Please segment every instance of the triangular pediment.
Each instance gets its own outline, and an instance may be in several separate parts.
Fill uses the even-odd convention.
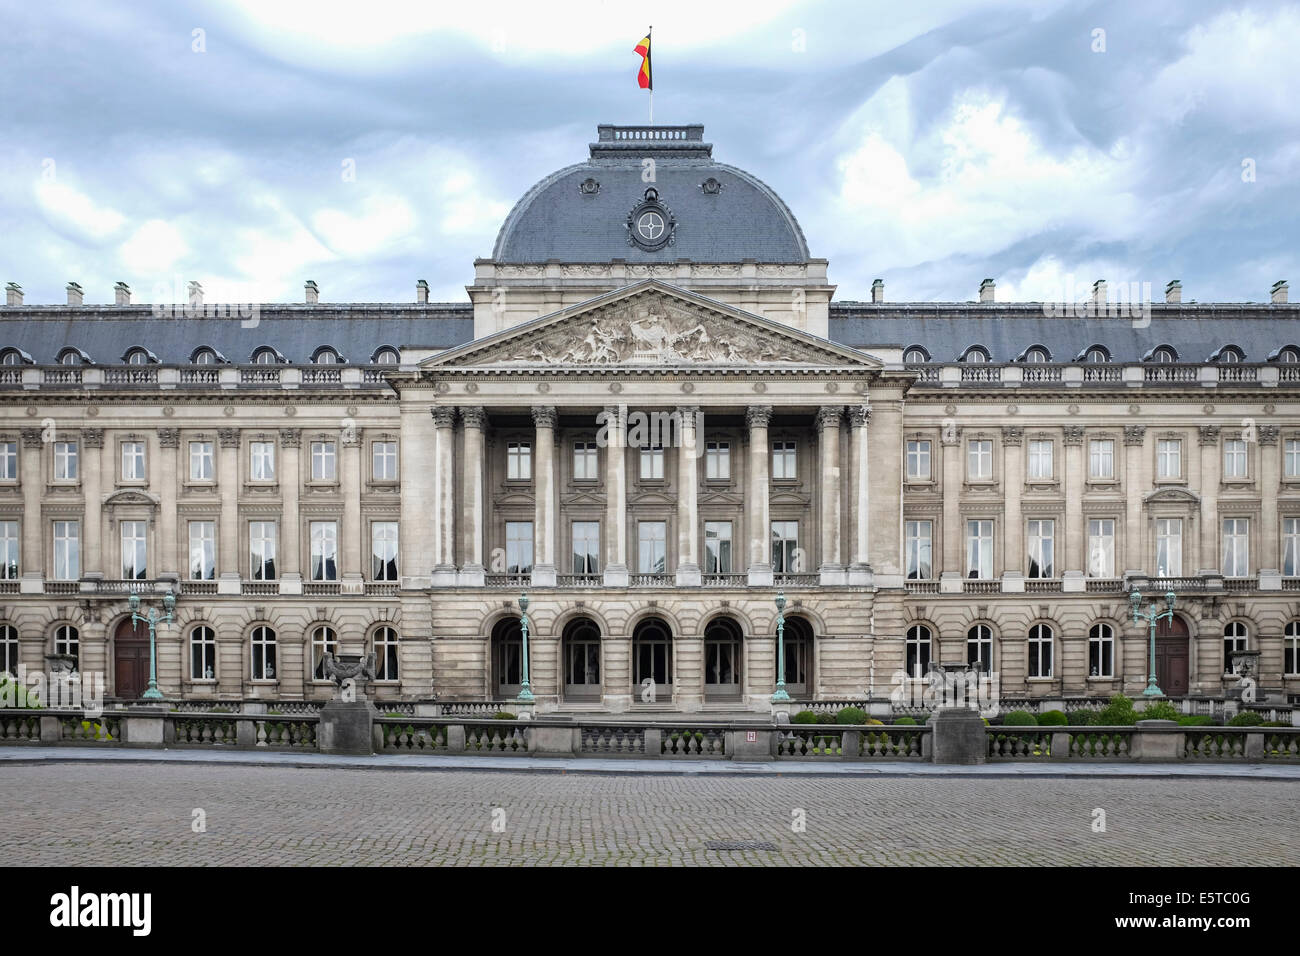
[[[755,366],[880,369],[881,363],[872,356],[695,293],[649,279],[433,356],[422,367],[496,367],[517,368],[594,367],[629,368],[679,367],[732,369]]]

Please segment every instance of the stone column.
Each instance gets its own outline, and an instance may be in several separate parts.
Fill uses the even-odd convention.
[[[149,562],[151,577],[156,579],[164,575],[175,575],[182,579],[188,569],[188,551],[185,562],[178,560],[178,526],[177,516],[179,428],[162,428],[158,430],[160,451],[156,474],[159,478],[159,509],[156,540],[158,545],[157,560],[150,556]]]
[[[871,573],[869,563],[869,515],[870,497],[869,438],[870,406],[865,405],[849,406],[848,413],[851,427],[850,452],[849,524],[851,533],[850,563],[847,576],[848,584],[858,586],[868,586],[871,582]]]
[[[24,593],[42,593],[45,573],[42,543],[44,535],[41,508],[41,501],[44,491],[42,462],[45,446],[43,430],[39,428],[23,428],[21,434],[21,479],[23,499],[23,516],[21,534],[21,553],[20,557],[21,575],[20,589]]]
[[[700,586],[702,582],[699,553],[698,502],[698,459],[703,450],[702,437],[696,434],[696,418],[700,408],[693,406],[678,407],[681,443],[676,452],[678,467],[677,521],[678,527],[678,551],[676,582],[678,586]]]
[[[749,485],[746,503],[749,545],[748,585],[772,587],[774,578],[771,560],[769,479],[770,461],[770,448],[768,432],[772,411],[772,406],[755,405],[748,408],[746,417],[749,433]]]
[[[218,431],[220,449],[219,474],[219,492],[221,500],[218,557],[218,593],[239,594],[242,575],[248,567],[247,558],[241,555],[239,548],[239,523],[238,502],[240,491],[239,460],[240,434],[239,428],[223,428]]]
[[[1222,563],[1219,551],[1219,520],[1217,503],[1221,469],[1220,426],[1199,426],[1198,431],[1201,479],[1199,492],[1201,504],[1199,560],[1190,566],[1184,554],[1183,574],[1222,574]],[[1190,529],[1185,529],[1184,542],[1190,542]]]
[[[462,407],[460,411],[464,428],[464,465],[462,486],[464,518],[463,564],[459,576],[460,584],[479,587],[485,585],[484,542],[484,483],[486,411],[481,407]]]
[[[81,532],[82,544],[81,567],[82,575],[102,574],[102,556],[101,551],[103,499],[103,456],[104,432],[102,428],[90,428],[81,430],[82,482],[85,502]]]
[[[279,548],[279,593],[284,594],[301,594],[303,590],[302,557],[302,533],[300,513],[301,463],[301,428],[287,428],[279,430],[280,474],[279,484],[282,502]]]
[[[435,426],[434,483],[435,491],[434,512],[434,565],[431,581],[432,586],[454,586],[456,582],[454,535],[454,424],[457,410],[454,406],[434,406],[431,411]]]
[[[608,587],[628,587],[629,573],[627,561],[626,476],[626,421],[620,408],[612,405],[604,409],[602,423],[606,436],[605,469],[606,516],[604,534],[605,557],[602,583]]]
[[[961,429],[950,420],[945,420],[940,434],[943,460],[943,508],[942,525],[939,530],[941,542],[932,541],[932,554],[937,550],[941,556],[940,590],[944,593],[962,593],[965,572],[963,546],[966,531],[960,509],[961,494],[964,480]]]
[[[840,424],[844,411],[843,406],[823,406],[818,410],[816,421],[819,437],[819,503],[821,522],[819,575],[821,585],[844,585],[847,581],[841,550],[841,515]]]
[[[401,444],[399,450],[400,476],[400,514],[399,535],[401,587],[406,590],[419,590],[429,586],[433,555],[432,531],[434,522],[433,503],[430,494],[430,483],[434,470],[434,443],[429,440],[425,411],[428,406],[413,403],[403,405],[401,412]]]
[[[1139,425],[1124,426],[1125,470],[1124,486],[1126,505],[1123,572],[1144,573],[1148,563],[1143,553],[1142,502],[1145,484],[1143,478],[1146,451],[1145,440],[1146,427]],[[1117,553],[1115,562],[1119,565],[1121,555]],[[1117,565],[1117,573],[1122,569]]]
[[[872,431],[874,458],[872,465],[872,485],[877,490],[871,498],[869,545],[874,584],[879,588],[903,588],[905,584],[901,558],[902,507],[903,405],[901,397],[886,399],[872,399]]]
[[[1263,586],[1265,575],[1277,579],[1280,574],[1280,528],[1277,499],[1280,481],[1279,440],[1279,428],[1275,425],[1259,425],[1257,432],[1260,454],[1258,481],[1261,503],[1261,513],[1258,529],[1252,529],[1258,540],[1258,571]]]
[[[1087,473],[1084,458],[1084,428],[1080,426],[1067,426],[1064,430],[1064,455],[1065,522],[1064,553],[1056,555],[1058,566],[1062,568],[1062,591],[1084,591],[1087,566],[1085,525],[1082,507],[1082,487]]]
[[[531,584],[538,587],[554,587],[556,583],[556,479],[554,455],[556,426],[558,417],[555,406],[535,406],[532,411],[535,428],[534,453],[534,490],[535,494],[534,545],[534,565]]]
[[[361,459],[363,438],[361,430],[350,424],[341,435],[340,478],[345,501],[337,546],[339,552],[337,556],[342,594],[364,594],[363,555],[369,551],[368,545],[363,546],[363,529],[361,513],[361,493],[363,485]]]
[[[1024,477],[1023,458],[1023,427],[1003,427],[1002,432],[1003,458],[1003,469],[1002,480],[1004,503],[1002,538],[1003,550],[1001,590],[1005,592],[1024,592],[1025,562],[1024,552],[1025,528],[1021,507]]]

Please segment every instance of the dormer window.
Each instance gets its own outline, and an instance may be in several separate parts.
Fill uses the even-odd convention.
[[[1287,364],[1296,364],[1300,363],[1300,350],[1293,346],[1288,346],[1283,348],[1277,353],[1277,361]]]
[[[1178,359],[1176,351],[1170,346],[1163,345],[1154,349],[1150,354],[1150,361],[1157,363],[1164,364],[1176,363]]]
[[[150,364],[151,356],[147,349],[139,347],[131,349],[126,353],[125,358],[126,363],[132,365],[143,365]]]
[[[193,364],[200,365],[208,365],[217,364],[218,360],[215,351],[209,348],[200,348],[194,354],[192,358]]]
[[[322,365],[328,365],[339,364],[342,360],[338,352],[331,347],[326,346],[319,349],[313,354],[312,358],[313,364]]]
[[[1101,346],[1092,346],[1087,349],[1083,355],[1083,360],[1088,363],[1095,364],[1102,364],[1110,362],[1110,356],[1107,350]]]
[[[22,359],[21,354],[18,350],[10,348],[0,352],[0,365],[16,366],[22,364]]]
[[[270,365],[279,363],[279,357],[275,350],[269,347],[263,347],[254,352],[252,358],[254,364]]]
[[[71,366],[84,364],[87,360],[83,353],[75,348],[65,348],[59,352],[57,359],[58,364]]]
[[[990,358],[989,353],[981,346],[972,346],[966,350],[961,359],[962,363],[973,364],[978,364],[987,363]]]
[[[1228,364],[1239,363],[1243,361],[1244,357],[1243,353],[1237,347],[1229,346],[1224,348],[1218,353],[1217,360],[1220,364]]]
[[[389,365],[396,365],[399,361],[399,355],[396,349],[389,347],[382,347],[376,351],[372,357],[372,364]]]
[[[1027,363],[1034,363],[1038,364],[1050,362],[1050,355],[1045,348],[1038,346],[1034,346],[1027,350],[1024,355],[1023,361]]]
[[[913,346],[906,349],[904,353],[903,360],[905,364],[924,364],[930,361],[930,357],[927,351],[923,348],[919,346]]]

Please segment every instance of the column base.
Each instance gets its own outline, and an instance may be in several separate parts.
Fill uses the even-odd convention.
[[[771,588],[774,584],[774,574],[771,564],[760,564],[758,565],[751,565],[748,571],[747,582],[749,587],[766,587]]]
[[[486,582],[485,578],[486,572],[484,566],[480,565],[472,564],[461,568],[458,575],[458,585],[464,587],[484,587]]]
[[[819,567],[819,585],[824,586],[845,586],[848,582],[847,572],[843,565],[829,564]]]
[[[626,588],[630,585],[630,577],[629,570],[626,565],[611,565],[606,567],[603,573],[603,584],[605,587]]]
[[[678,587],[700,587],[702,584],[702,576],[700,566],[693,564],[686,564],[684,565],[679,565],[676,571],[675,582]]]
[[[557,571],[555,565],[535,565],[532,570],[530,583],[532,587],[549,587],[554,588],[557,583]]]
[[[457,582],[457,569],[452,565],[439,565],[433,569],[430,579],[430,587],[454,587]]]

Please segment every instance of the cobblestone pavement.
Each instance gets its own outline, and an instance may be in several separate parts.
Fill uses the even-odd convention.
[[[1135,779],[808,778],[626,777],[469,771],[412,772],[191,765],[5,765],[0,790],[0,818],[6,820],[7,865],[293,865],[547,864],[560,865],[794,864],[1073,865],[1300,864],[1300,824],[1295,783],[1251,780]],[[775,848],[709,849],[708,841],[768,843]],[[196,807],[206,814],[206,833],[190,829]],[[1106,833],[1093,832],[1094,808],[1105,810]],[[806,830],[796,833],[797,810],[805,812]]]

